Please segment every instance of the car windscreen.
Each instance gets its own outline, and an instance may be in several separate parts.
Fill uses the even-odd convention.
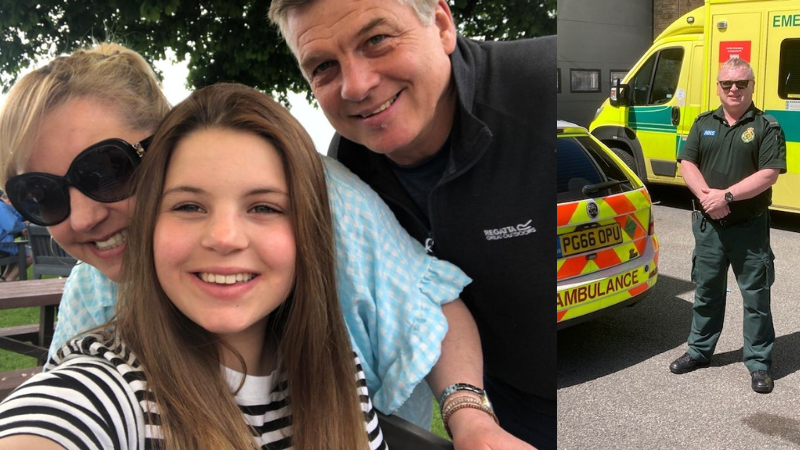
[[[565,137],[557,139],[557,199],[558,203],[583,200],[589,198],[596,198],[629,191],[634,189],[632,182],[609,153],[589,137]]]

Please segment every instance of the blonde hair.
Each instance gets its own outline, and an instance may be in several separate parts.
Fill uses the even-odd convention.
[[[270,20],[273,24],[277,25],[281,33],[285,37],[285,28],[289,12],[296,9],[315,3],[318,0],[272,0],[270,6],[268,15]],[[434,19],[434,11],[438,0],[394,0],[403,5],[411,6],[423,24],[428,25],[432,24]]]
[[[719,73],[726,69],[729,70],[737,70],[743,68],[748,71],[748,79],[754,81],[755,81],[755,77],[754,72],[750,64],[746,60],[736,57],[732,57],[720,65]]]
[[[4,185],[7,179],[22,172],[32,151],[32,145],[37,136],[39,123],[48,112],[72,99],[86,97],[95,98],[116,109],[121,120],[133,129],[152,132],[170,109],[169,103],[161,90],[157,77],[150,66],[141,55],[118,44],[102,43],[91,48],[78,50],[68,56],[57,57],[47,65],[24,76],[11,89],[0,112],[0,185]]]
[[[286,372],[292,416],[292,446],[298,450],[350,450],[368,447],[364,417],[357,392],[354,357],[337,297],[334,271],[335,257],[332,224],[322,162],[305,130],[286,110],[267,96],[251,88],[235,84],[218,84],[197,91],[172,110],[157,131],[147,156],[137,171],[137,203],[129,231],[128,248],[124,258],[116,330],[138,356],[159,411],[166,449],[235,449],[256,448],[251,432],[243,420],[220,370],[222,342],[182,314],[171,302],[159,284],[154,264],[153,235],[172,153],[180,141],[195,131],[210,128],[229,129],[254,134],[270,142],[281,156],[288,184],[291,204],[290,212],[296,243],[295,285],[292,294],[269,318],[267,334],[278,341],[279,366]]]

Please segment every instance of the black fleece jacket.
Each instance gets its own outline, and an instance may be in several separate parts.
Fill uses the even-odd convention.
[[[335,134],[329,152],[372,187],[386,202],[409,233],[422,243],[432,239],[433,254],[458,266],[474,280],[462,293],[461,297],[474,316],[480,333],[487,375],[516,393],[519,399],[548,414],[555,414],[557,365],[556,324],[552,314],[556,277],[553,246],[556,238],[555,161],[556,137],[552,127],[556,121],[556,92],[552,80],[556,58],[556,38],[552,37],[505,42],[478,42],[459,37],[457,48],[451,56],[453,79],[457,87],[458,105],[450,140],[450,158],[443,177],[430,196],[428,221],[396,179],[385,157]]]

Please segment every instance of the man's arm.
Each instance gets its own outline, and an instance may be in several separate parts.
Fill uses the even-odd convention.
[[[462,300],[457,299],[442,306],[442,310],[448,322],[448,331],[442,343],[440,358],[426,379],[436,398],[440,399],[442,393],[447,386],[456,383],[467,383],[483,389],[483,359],[481,345],[477,327],[471,314]],[[489,414],[476,409],[466,408],[453,413],[448,422],[456,450],[479,449],[483,450],[496,449],[531,449],[532,447],[504,431]],[[456,396],[471,396],[480,399],[476,393],[459,391]]]
[[[685,182],[694,195],[700,200],[702,209],[711,216],[711,218],[717,220],[727,216],[730,212],[729,206],[724,199],[724,191],[722,197],[722,203],[711,205],[707,204],[710,189],[696,164],[690,161],[681,160],[681,174]]]
[[[442,310],[448,322],[448,331],[442,342],[441,355],[426,379],[434,395],[438,400],[446,387],[455,383],[466,383],[483,388],[483,358],[480,340],[476,324],[471,314],[461,299],[457,299],[442,306]]]
[[[735,200],[745,200],[757,196],[775,184],[780,174],[780,169],[774,168],[764,168],[728,188]]]
[[[709,188],[696,164],[686,160],[681,160],[681,174],[686,184],[694,195],[699,199],[704,198],[703,190],[708,190]]]
[[[765,168],[756,172],[726,189],[732,194],[734,201],[743,200],[755,197],[769,188],[776,182],[780,173],[780,169],[770,168]],[[705,188],[704,192],[705,196],[701,202],[704,208],[714,210],[719,208],[723,205],[727,206],[727,202],[724,197],[725,190]]]

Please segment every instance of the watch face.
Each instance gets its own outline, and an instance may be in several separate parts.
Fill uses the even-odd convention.
[[[725,195],[725,199],[727,202],[731,202],[733,201],[733,197],[731,193],[730,192],[726,192]]]

